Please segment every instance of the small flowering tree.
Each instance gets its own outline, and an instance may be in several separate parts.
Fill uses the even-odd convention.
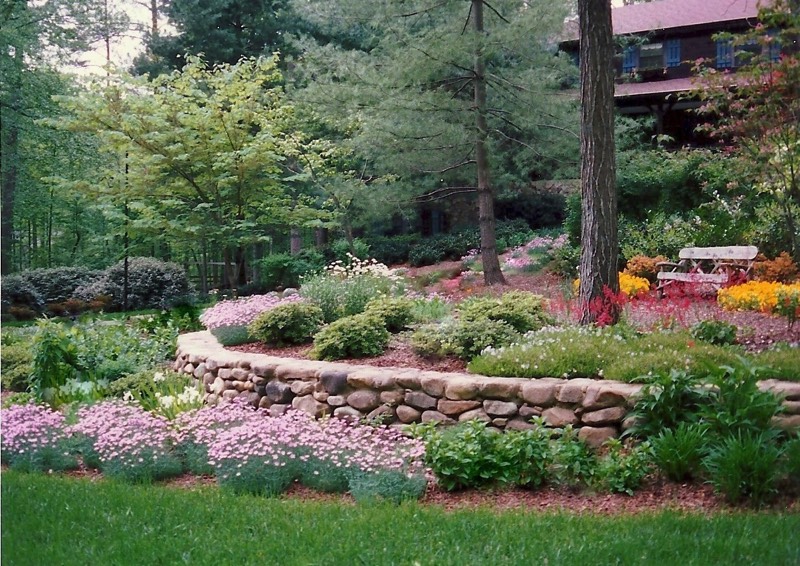
[[[698,61],[696,66],[700,76],[696,93],[702,101],[701,114],[710,120],[701,128],[724,144],[729,154],[737,159],[731,163],[741,169],[741,178],[752,181],[756,198],[764,209],[777,205],[782,221],[786,243],[790,246],[794,260],[800,261],[800,108],[800,55],[794,46],[800,30],[800,15],[791,0],[776,0],[759,12],[759,24],[743,35],[719,37],[731,41],[736,50],[737,73],[721,72],[709,66],[707,61]]]

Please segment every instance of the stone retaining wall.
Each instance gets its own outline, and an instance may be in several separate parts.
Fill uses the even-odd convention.
[[[549,426],[558,427],[570,424],[579,429],[579,436],[594,446],[609,438],[617,436],[632,423],[628,416],[641,385],[590,379],[558,379],[496,378],[460,373],[441,373],[408,368],[388,368],[281,358],[258,354],[247,354],[224,349],[208,331],[180,335],[174,369],[202,380],[206,391],[205,400],[209,405],[240,398],[253,406],[269,408],[272,415],[281,414],[291,407],[319,417],[326,415],[378,419],[387,424],[404,424],[433,421],[448,423],[478,419],[500,429],[524,429],[532,427],[529,421],[533,416],[541,416]],[[761,381],[760,386],[784,396],[787,411],[778,424],[785,427],[800,427],[800,382]]]

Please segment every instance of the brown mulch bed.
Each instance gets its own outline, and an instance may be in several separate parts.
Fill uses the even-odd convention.
[[[583,514],[617,515],[656,512],[663,510],[709,513],[746,508],[731,506],[715,493],[710,485],[699,483],[672,483],[661,478],[651,477],[632,495],[577,491],[565,487],[547,486],[534,490],[518,488],[470,489],[448,492],[431,482],[419,503],[423,505],[440,507],[447,511],[467,509],[490,509],[494,511],[520,510],[536,512],[565,512]],[[295,482],[282,497],[283,499],[354,505],[356,501],[348,494],[335,494],[320,492]],[[191,490],[211,488],[217,485],[214,477],[185,474],[159,483],[169,488]],[[766,509],[774,511],[800,512],[800,499],[783,494]],[[101,481],[103,476],[95,470],[82,469],[65,473],[65,475],[93,482]]]
[[[632,301],[625,306],[624,317],[637,328],[648,330],[667,327],[690,327],[698,322],[706,320],[720,320],[736,325],[739,330],[737,338],[738,342],[751,352],[761,351],[779,342],[800,345],[800,323],[790,329],[785,318],[752,311],[726,311],[719,307],[714,299],[704,295],[684,295],[670,298],[658,299],[654,295]],[[523,274],[506,276],[508,285],[488,288],[479,282],[467,289],[448,290],[446,296],[454,302],[479,294],[500,294],[511,289],[524,290],[548,297],[557,317],[562,320],[575,320],[576,314],[570,310],[572,306],[565,298],[565,281],[552,273]],[[421,357],[414,352],[403,335],[393,337],[385,353],[378,357],[340,360],[345,363],[386,367],[409,367],[432,371],[449,372],[464,372],[467,364],[457,359],[434,359]],[[311,346],[276,347],[255,343],[232,347],[235,351],[266,354],[279,357],[306,359]],[[437,270],[454,271],[459,262],[450,263],[408,270],[407,274],[411,277]],[[437,283],[425,290],[440,293],[444,288],[442,283]]]

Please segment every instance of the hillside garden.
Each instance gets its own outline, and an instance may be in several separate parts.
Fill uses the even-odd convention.
[[[716,148],[677,149],[654,137],[650,121],[616,117],[612,170],[606,184],[614,198],[568,188],[579,172],[576,100],[576,67],[548,41],[567,13],[566,5],[524,11],[514,2],[480,3],[417,4],[399,16],[391,3],[319,2],[277,22],[274,9],[260,19],[282,54],[251,53],[241,44],[206,45],[206,56],[175,48],[201,44],[191,11],[175,0],[166,9],[182,31],[171,39],[156,36],[130,72],[112,70],[93,81],[75,83],[42,62],[47,52],[80,49],[57,34],[52,4],[13,6],[4,16],[35,32],[11,37],[16,56],[0,66],[16,87],[2,92],[3,132],[2,390],[3,544],[21,563],[45,550],[53,563],[124,562],[136,520],[148,534],[171,532],[140,553],[158,561],[211,561],[192,550],[222,532],[233,538],[255,537],[264,521],[283,539],[314,530],[287,554],[287,563],[312,561],[300,547],[335,562],[375,562],[380,541],[363,539],[379,523],[406,530],[406,546],[430,547],[432,563],[451,562],[453,546],[478,562],[529,562],[533,550],[500,543],[526,530],[590,531],[578,546],[553,534],[558,556],[597,561],[610,524],[619,538],[612,555],[663,562],[665,547],[701,563],[722,559],[792,563],[799,551],[788,526],[797,522],[800,458],[797,398],[781,399],[759,384],[768,379],[800,383],[800,283],[798,235],[796,55],[745,64],[739,71],[754,76],[732,99],[726,79],[700,67],[698,92]],[[206,331],[232,352],[500,377],[610,380],[643,385],[622,435],[592,449],[571,425],[556,426],[535,415],[524,430],[499,431],[476,419],[444,427],[431,422],[391,427],[372,419],[313,418],[298,410],[278,414],[241,403],[208,404],[203,381],[172,369],[179,334]],[[761,251],[752,271],[721,286],[674,283],[663,297],[655,288],[658,263],[675,259],[683,247],[754,245]],[[585,227],[615,198],[614,221],[589,241]],[[474,547],[475,520],[494,534],[497,555]],[[793,34],[797,17],[779,9],[762,14],[770,24]],[[735,42],[771,42],[772,28],[761,26]],[[676,531],[697,532],[700,518],[713,540],[696,544]],[[428,563],[392,545],[395,561]],[[91,530],[71,548],[67,526]],[[320,531],[350,542],[343,545],[314,539]],[[654,529],[645,542],[637,534],[644,523]],[[533,516],[518,508],[563,512]],[[285,550],[252,550],[260,557]],[[180,507],[187,517],[166,517]]]

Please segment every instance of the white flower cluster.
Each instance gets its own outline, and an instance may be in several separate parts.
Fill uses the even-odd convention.
[[[377,261],[376,259],[362,260],[347,252],[347,263],[338,259],[324,268],[327,273],[343,279],[350,279],[362,276],[370,276],[384,278],[394,281],[399,281],[401,278],[399,274],[384,264]]]

